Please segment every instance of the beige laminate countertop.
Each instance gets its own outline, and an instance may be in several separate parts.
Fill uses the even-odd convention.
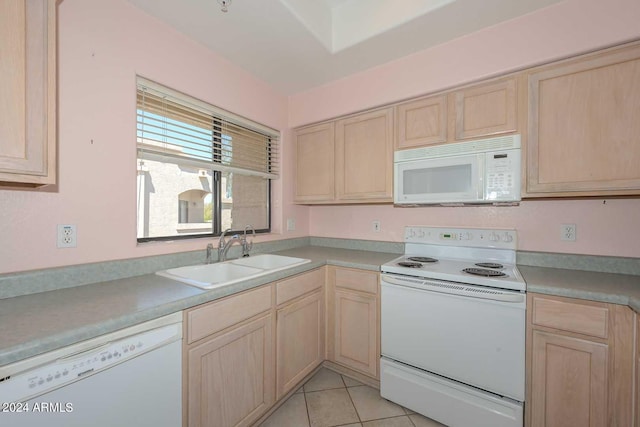
[[[378,271],[381,264],[395,258],[399,254],[363,251],[314,246],[306,246],[279,252],[278,254],[311,259],[310,263],[268,275],[234,284],[218,289],[204,290],[153,274],[4,299],[0,299],[0,324],[2,328],[0,335],[0,366],[40,354],[182,310],[328,264]]]
[[[527,284],[527,292],[531,292],[604,302],[631,306],[634,311],[640,313],[640,276],[632,275],[575,270],[518,265],[518,269]]]
[[[0,299],[0,324],[2,328],[0,335],[0,366],[50,351],[230,295],[328,264],[333,265],[378,271],[381,265],[399,256],[398,254],[334,248],[321,246],[305,246],[273,253],[311,259],[310,263],[279,272],[212,290],[204,290],[152,274],[4,299]],[[518,265],[519,270],[527,283],[527,292],[533,292],[627,305],[640,313],[640,276]]]

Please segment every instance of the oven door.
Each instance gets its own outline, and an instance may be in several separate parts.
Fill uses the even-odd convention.
[[[479,154],[446,157],[397,162],[394,166],[395,182],[394,203],[399,204],[475,203],[484,201],[484,154]]]
[[[522,402],[525,390],[525,320],[526,298],[524,293],[435,280],[415,279],[383,273],[381,285],[381,352],[384,357],[484,390]]]

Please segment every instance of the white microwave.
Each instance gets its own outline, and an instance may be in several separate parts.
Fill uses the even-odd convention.
[[[421,205],[508,204],[517,204],[521,199],[521,149],[520,134],[507,136],[398,151],[394,152],[394,203],[400,206]]]

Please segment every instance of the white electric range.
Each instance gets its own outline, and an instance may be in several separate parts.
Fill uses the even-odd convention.
[[[523,409],[525,385],[525,333],[526,285],[515,264],[517,237],[516,230],[420,227],[405,227],[405,255],[381,266],[381,396],[452,427],[521,427],[523,423]]]

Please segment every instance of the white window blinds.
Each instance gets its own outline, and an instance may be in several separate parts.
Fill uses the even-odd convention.
[[[160,86],[145,79],[138,78],[137,97],[137,145],[139,158],[175,163],[227,172],[232,172],[272,179],[279,177],[279,144],[277,131],[263,126],[188,96]]]

